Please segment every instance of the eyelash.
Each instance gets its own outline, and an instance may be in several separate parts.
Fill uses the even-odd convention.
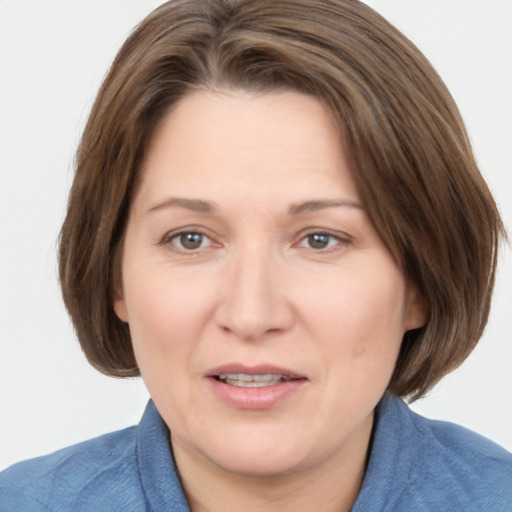
[[[204,249],[202,245],[205,240],[209,240],[211,244],[213,242],[210,237],[200,230],[188,229],[190,230],[182,230],[177,232],[173,232],[166,234],[162,240],[159,245],[164,246],[170,245],[176,252],[188,255],[198,254],[199,250]],[[201,242],[201,246],[193,249],[183,247],[182,242],[180,248],[174,241],[179,240],[183,237],[193,235],[196,235],[202,237]]]
[[[191,256],[199,254],[202,249],[208,249],[208,247],[214,244],[213,240],[206,234],[200,230],[188,229],[190,230],[183,230],[166,234],[159,245],[164,246],[170,245],[175,252]],[[342,236],[321,230],[311,231],[301,236],[298,242],[292,246],[311,250],[317,253],[325,253],[335,251],[340,245],[345,246],[351,243],[350,237],[346,236]],[[201,241],[200,246],[193,248],[188,248],[183,247],[183,237],[188,236],[197,236],[201,237]],[[327,247],[307,247],[302,244],[308,241],[312,243],[313,237],[324,237],[328,239],[327,243]],[[205,241],[209,241],[208,246],[204,247],[203,244]],[[180,241],[181,247],[177,245],[176,240]],[[329,245],[332,241],[334,244]]]
[[[348,245],[351,241],[348,236],[342,236],[325,231],[319,230],[321,231],[313,231],[309,232],[302,236],[302,237],[296,245],[296,246],[305,248],[306,249],[310,249],[316,252],[328,252],[335,251],[340,245],[344,246]],[[312,242],[312,237],[324,237],[329,239],[327,247],[305,247],[301,244],[307,241]],[[330,246],[329,244],[330,242],[336,242]]]

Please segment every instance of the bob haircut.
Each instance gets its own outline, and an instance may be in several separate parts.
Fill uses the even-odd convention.
[[[150,13],[133,32],[118,53],[98,93],[76,155],[76,172],[61,233],[59,270],[63,296],[85,355],[93,366],[107,375],[125,377],[140,375],[130,340],[129,326],[118,319],[113,310],[113,297],[120,282],[122,241],[131,202],[149,141],[159,122],[179,100],[196,90],[240,90],[257,93],[288,89],[315,96],[328,108],[336,121],[362,205],[390,252],[423,294],[428,313],[426,325],[405,334],[389,389],[394,395],[415,399],[423,395],[442,377],[463,362],[480,339],[487,321],[495,276],[498,242],[504,231],[496,205],[476,165],[464,126],[451,94],[426,58],[409,40],[371,8],[356,0],[171,0]]]

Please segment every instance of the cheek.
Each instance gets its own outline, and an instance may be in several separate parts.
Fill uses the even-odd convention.
[[[201,285],[206,277],[181,271],[168,262],[164,256],[146,255],[143,250],[139,255],[135,249],[125,252],[131,256],[126,259],[123,266],[123,288],[130,325],[134,329],[141,329],[141,334],[173,332],[177,337],[184,335],[194,324],[193,320],[204,308],[207,299],[208,287]]]
[[[328,355],[350,370],[355,362],[359,365],[375,369],[381,367],[386,371],[393,368],[404,332],[404,320],[406,288],[405,281],[400,271],[393,265],[366,265],[363,272],[352,269],[345,269],[321,287],[312,288],[314,292],[309,295],[303,305],[304,314],[308,319],[307,324],[309,329],[316,332],[316,339],[324,341],[322,349]]]
[[[195,302],[188,296],[193,294],[186,287],[182,289],[161,276],[150,276],[146,273],[142,281],[132,280],[133,288],[126,288],[127,306],[130,322],[130,329],[135,357],[145,384],[155,402],[161,406],[167,417],[174,417],[175,411],[192,408],[193,391],[190,385],[190,375],[194,356],[200,336],[201,323],[199,317],[199,308],[189,306]]]
[[[198,320],[199,308],[192,308],[188,305],[197,303],[198,295],[197,291],[191,286],[183,286],[178,278],[170,279],[168,272],[155,270],[159,265],[153,265],[149,268],[132,265],[127,260],[124,282],[124,293],[132,341],[136,358],[143,372],[146,366],[151,366],[151,372],[180,358],[179,353],[184,354],[191,344],[184,342],[193,337],[194,330],[198,328],[199,324]]]

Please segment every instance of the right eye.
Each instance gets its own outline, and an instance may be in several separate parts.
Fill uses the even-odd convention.
[[[212,242],[209,237],[202,233],[194,231],[182,231],[174,234],[167,239],[169,243],[179,250],[185,252],[190,252],[199,250],[209,246]]]

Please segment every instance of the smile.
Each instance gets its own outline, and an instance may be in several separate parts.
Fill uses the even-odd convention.
[[[273,408],[297,395],[300,396],[300,392],[307,389],[309,381],[308,377],[291,369],[271,364],[247,365],[236,362],[221,365],[208,371],[205,375],[210,389],[216,397],[229,406],[241,410],[263,410]]]
[[[218,379],[226,384],[234,386],[250,388],[272,386],[292,380],[291,378],[281,375],[268,373],[266,374],[255,374],[233,373],[223,373],[218,375]]]

